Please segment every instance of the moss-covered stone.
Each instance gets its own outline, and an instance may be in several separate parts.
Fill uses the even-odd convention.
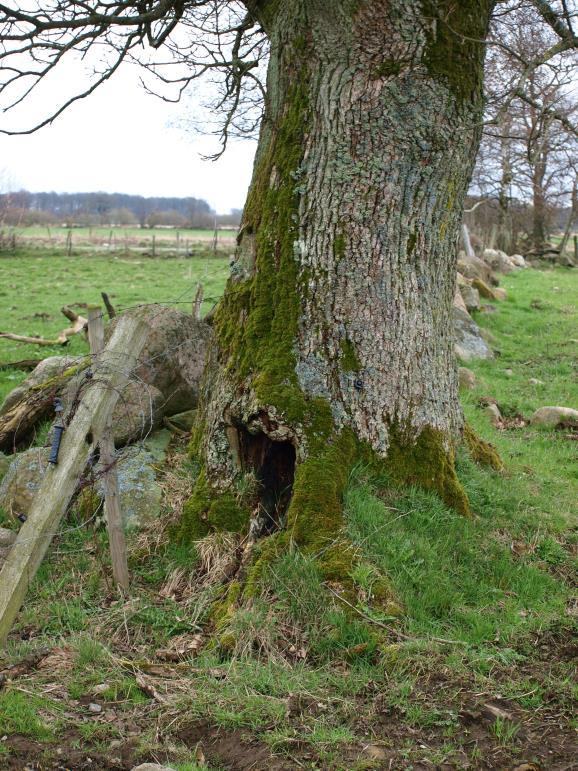
[[[480,465],[489,467],[498,472],[504,470],[504,465],[496,448],[491,444],[483,440],[478,436],[470,425],[466,423],[463,435],[464,441],[470,455],[475,462]]]
[[[457,476],[455,468],[455,451],[447,446],[447,438],[438,430],[426,427],[415,440],[398,427],[392,426],[390,430],[390,445],[386,462],[386,469],[394,481],[401,484],[412,484],[436,492],[447,505],[463,515],[470,516],[471,512],[467,496]]]

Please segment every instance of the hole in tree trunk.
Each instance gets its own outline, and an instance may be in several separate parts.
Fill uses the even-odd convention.
[[[294,446],[289,442],[275,442],[263,433],[253,435],[243,428],[238,428],[240,452],[242,467],[245,472],[253,472],[259,484],[258,494],[260,507],[260,536],[268,535],[284,526],[284,519],[291,497],[295,471],[296,454]]]

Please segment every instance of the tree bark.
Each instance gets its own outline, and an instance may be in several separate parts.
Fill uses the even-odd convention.
[[[455,283],[457,247],[464,200],[480,136],[482,102],[483,44],[493,2],[480,0],[463,3],[396,0],[285,0],[248,3],[271,39],[267,110],[230,281],[215,317],[215,341],[207,370],[200,411],[202,420],[194,443],[203,468],[183,521],[183,538],[199,538],[213,529],[244,530],[266,536],[278,530],[277,542],[291,539],[304,550],[318,555],[323,575],[341,581],[351,568],[352,554],[343,546],[341,497],[352,467],[362,459],[386,467],[395,481],[416,483],[438,492],[447,503],[466,515],[470,508],[454,470],[454,448],[464,427],[458,399],[451,312]],[[249,471],[257,478],[256,497],[245,510],[234,492],[235,479]]]

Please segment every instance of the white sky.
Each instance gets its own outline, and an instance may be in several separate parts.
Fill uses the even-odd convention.
[[[203,137],[170,126],[187,117],[192,104],[173,105],[146,94],[139,84],[136,71],[128,67],[121,70],[91,96],[72,106],[49,126],[32,135],[20,136],[0,135],[0,168],[11,189],[23,188],[33,191],[80,192],[98,191],[127,193],[148,196],[192,196],[205,199],[218,213],[226,213],[232,208],[242,208],[252,172],[255,143],[247,141],[232,142],[226,154],[217,162],[203,160],[200,155],[213,153],[217,147],[215,137]],[[25,105],[18,115],[18,127],[31,125],[36,115],[47,116],[49,109],[70,95],[71,81],[62,72],[50,85],[50,94]],[[1,116],[0,120],[5,127],[8,116]]]

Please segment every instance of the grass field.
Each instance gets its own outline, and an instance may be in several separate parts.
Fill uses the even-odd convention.
[[[68,257],[45,251],[40,255],[0,256],[0,331],[51,339],[70,324],[60,312],[61,306],[79,303],[102,303],[100,292],[106,290],[117,309],[150,302],[163,302],[190,310],[198,281],[203,283],[205,293],[204,312],[208,311],[222,292],[228,273],[228,259],[222,257],[153,259],[143,258],[127,259],[94,255],[87,257]],[[43,348],[0,339],[0,363],[69,353],[74,356],[87,351],[87,344],[81,336],[75,336],[64,350],[61,346]],[[0,400],[24,378],[25,372],[0,369]]]
[[[538,430],[526,422],[536,407],[548,405],[578,406],[576,376],[578,272],[561,269],[519,271],[502,279],[510,298],[476,319],[494,335],[495,360],[470,364],[477,377],[476,389],[461,394],[466,417],[478,432],[498,447],[507,469],[501,474],[477,467],[462,451],[457,461],[476,516],[469,522],[450,511],[434,496],[415,489],[399,489],[361,467],[352,474],[345,498],[348,533],[361,556],[354,578],[370,597],[376,577],[386,574],[403,609],[401,617],[381,615],[362,604],[353,615],[331,605],[314,564],[296,551],[271,564],[270,589],[233,617],[237,655],[225,658],[211,648],[202,623],[208,607],[222,591],[218,586],[199,587],[188,579],[199,571],[199,553],[174,545],[169,534],[192,485],[194,469],[182,443],[174,442],[163,478],[166,508],[161,526],[130,541],[131,596],[121,601],[111,592],[105,535],[71,518],[42,567],[0,662],[0,674],[11,663],[23,666],[0,691],[0,767],[19,768],[31,762],[77,769],[129,769],[138,762],[157,761],[183,771],[202,769],[316,769],[358,771],[369,769],[516,769],[566,769],[575,768],[578,690],[576,684],[578,598],[575,594],[578,555],[576,437],[570,430]],[[218,295],[227,273],[225,261],[144,260],[139,265],[103,259],[85,260],[1,260],[3,301],[0,326],[47,334],[59,329],[58,307],[65,302],[96,300],[104,287],[119,305],[177,297],[186,291],[188,304],[200,279]],[[481,405],[485,396],[496,399],[505,418],[499,429],[492,426]],[[0,360],[32,354],[0,339]],[[165,651],[184,649],[195,642],[203,648],[198,655],[184,653],[177,663]],[[38,311],[54,315],[46,321],[29,318]]]

